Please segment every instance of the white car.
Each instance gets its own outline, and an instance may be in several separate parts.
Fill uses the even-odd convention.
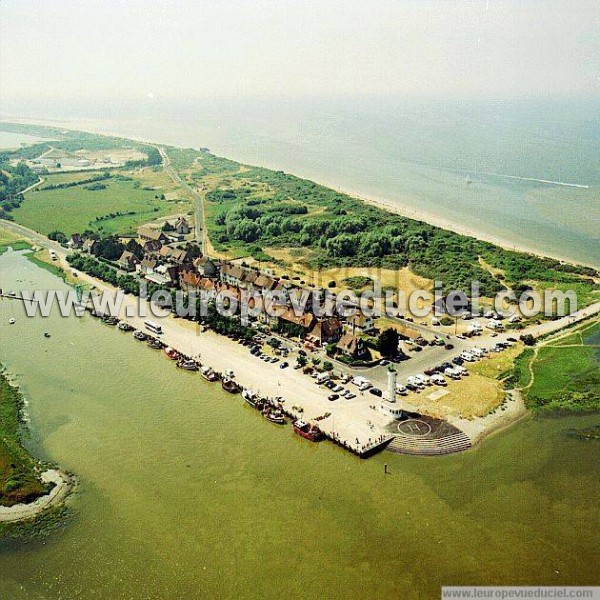
[[[417,380],[420,381],[423,386],[430,385],[432,384],[430,377],[424,374],[418,374],[413,377]]]

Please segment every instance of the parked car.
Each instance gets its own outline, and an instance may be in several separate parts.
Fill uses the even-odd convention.
[[[456,365],[461,365],[465,362],[464,361],[463,359],[459,357],[456,357],[452,359],[452,363],[453,363]]]
[[[445,344],[444,348],[447,350],[450,350],[454,349],[454,345],[450,343],[446,344]]]
[[[285,361],[281,363],[280,368],[280,369],[284,369],[288,367],[289,365],[289,363]]]
[[[369,392],[374,395],[380,397],[382,396],[382,391],[378,388],[373,387],[369,389]]]
[[[338,399],[339,399],[339,395],[335,393],[328,395],[328,400],[330,401],[334,401]]]

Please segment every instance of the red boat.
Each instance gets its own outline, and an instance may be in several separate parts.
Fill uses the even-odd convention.
[[[170,347],[165,347],[164,351],[167,357],[171,360],[178,360],[180,356],[178,352],[174,349]]]
[[[302,437],[309,440],[314,442],[322,440],[324,436],[320,429],[315,425],[310,424],[302,420],[298,419],[292,423],[293,428],[295,432]]]

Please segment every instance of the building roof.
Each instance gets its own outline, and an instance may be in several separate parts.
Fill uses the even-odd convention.
[[[267,275],[260,273],[254,282],[254,286],[267,290],[272,290],[275,285],[276,285],[276,281],[272,278]]]
[[[145,226],[140,226],[137,231],[139,237],[146,238],[152,240],[157,240],[159,241],[165,239],[165,234],[160,230]]]
[[[141,261],[141,266],[147,268],[154,269],[158,265],[158,261],[152,258],[147,257],[143,257],[145,258]]]
[[[223,274],[229,277],[242,281],[244,274],[244,270],[240,266],[234,265],[230,263],[224,263],[221,270]]]
[[[331,317],[326,319],[317,321],[310,333],[310,336],[319,339],[331,339],[337,337],[341,331],[342,327],[341,321],[336,317]]]
[[[362,343],[361,339],[351,334],[345,334],[339,341],[336,345],[336,348],[347,354],[353,355],[357,353]]]
[[[139,260],[132,252],[125,250],[122,254],[118,261],[120,263],[128,262],[139,263]]]

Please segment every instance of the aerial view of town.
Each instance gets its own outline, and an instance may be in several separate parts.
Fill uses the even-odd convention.
[[[307,5],[256,3],[99,3],[98,7],[27,2],[37,21],[25,23],[22,4],[8,0],[0,6],[0,585],[2,598],[437,598],[600,597],[598,507],[600,503],[600,94],[591,63],[600,64],[592,2],[554,3],[544,23],[537,23],[534,9],[505,2],[376,4],[368,16],[359,3]],[[23,40],[25,30],[59,63],[32,79],[38,55]],[[512,62],[514,48],[529,52],[531,31],[544,48],[531,65]],[[480,62],[481,38],[503,81],[503,88]],[[551,59],[562,40],[570,48],[562,62]],[[454,54],[457,64],[443,63],[434,49]],[[413,71],[396,62],[397,54],[414,58]],[[88,57],[75,52],[86,31]],[[473,36],[473,49],[450,33]],[[296,50],[315,60],[299,65]],[[153,32],[157,43],[139,54]]]

